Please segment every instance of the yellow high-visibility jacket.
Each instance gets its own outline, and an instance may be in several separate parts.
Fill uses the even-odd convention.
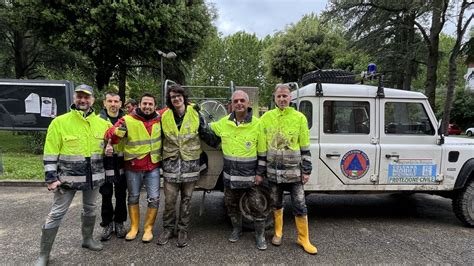
[[[248,114],[244,122],[237,126],[235,119],[235,114],[233,113],[224,117],[218,121],[211,124],[211,129],[221,138],[224,157],[224,186],[232,188],[248,188],[254,185],[255,176],[259,175],[263,176],[265,172],[265,157],[266,155],[265,140],[260,127],[259,119],[253,115],[250,107]]]
[[[62,188],[66,188],[80,190],[87,190],[103,184],[105,176],[103,163],[104,147],[104,134],[109,127],[111,127],[111,123],[102,119],[92,111],[84,118],[84,111],[76,110],[74,104],[69,112],[57,117],[52,121],[48,128],[44,149],[44,154],[43,158],[45,173],[45,182],[50,183],[60,180]]]
[[[156,163],[161,161],[161,150],[162,146],[161,137],[161,127],[160,123],[154,124],[152,129],[151,134],[149,134],[142,121],[139,120],[127,114],[124,118],[127,129],[127,135],[128,135],[124,144],[124,157],[125,161],[136,159],[140,159],[144,158],[148,154],[150,154],[152,163]]]
[[[301,182],[301,174],[310,174],[312,169],[311,160],[311,154],[309,148],[309,131],[306,117],[301,113],[290,107],[283,109],[276,108],[265,113],[261,118],[261,124],[263,132],[265,136],[267,153],[267,176],[271,182],[282,183]]]

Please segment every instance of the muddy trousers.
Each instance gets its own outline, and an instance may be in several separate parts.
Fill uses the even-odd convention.
[[[163,214],[163,228],[172,232],[173,232],[176,227],[176,221],[178,231],[188,232],[188,230],[191,218],[190,212],[191,210],[191,203],[192,195],[196,182],[188,182],[176,183],[164,181],[165,207]],[[181,197],[178,211],[176,211],[176,206],[178,199],[179,193]]]
[[[278,210],[283,208],[283,195],[284,191],[289,191],[290,195],[292,208],[292,212],[294,216],[303,216],[307,214],[307,208],[305,202],[305,197],[303,185],[301,182],[289,183],[282,183],[278,184],[273,182],[270,182],[271,195],[272,199],[272,206],[274,210]]]

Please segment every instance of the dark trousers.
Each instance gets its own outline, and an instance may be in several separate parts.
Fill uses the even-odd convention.
[[[244,193],[245,193],[251,190],[251,188],[239,189],[232,189],[229,187],[225,187],[224,190],[224,199],[227,210],[229,217],[234,217],[239,219],[241,215],[240,204],[240,200]],[[266,215],[262,212],[260,212],[259,208],[253,208],[254,212],[252,215],[254,216],[255,221],[259,221],[266,220]]]
[[[113,221],[118,223],[122,223],[126,221],[127,217],[127,194],[126,196],[127,186],[125,175],[121,175],[118,181],[112,182],[106,182],[100,187],[99,191],[102,196],[101,215],[102,221],[100,226],[106,226]],[[115,210],[112,201],[114,190],[116,203]]]
[[[284,191],[289,191],[291,199],[292,207],[292,211],[294,216],[302,216],[307,214],[307,208],[305,202],[305,197],[303,184],[301,182],[289,183],[282,183],[278,184],[273,182],[269,182],[271,190],[271,195],[272,199],[273,209],[276,210],[283,208],[283,195]]]
[[[191,200],[195,185],[196,182],[187,182],[177,183],[167,182],[165,179],[164,183],[165,207],[163,214],[163,225],[165,229],[172,231],[175,229],[177,219],[177,227],[178,231],[183,231],[187,232],[188,230],[191,218],[190,212],[191,208]],[[181,200],[179,206],[179,218],[176,211],[176,205],[178,198],[178,194],[181,194]]]

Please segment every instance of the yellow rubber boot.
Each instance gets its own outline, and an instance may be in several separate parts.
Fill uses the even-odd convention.
[[[143,242],[148,243],[152,241],[153,237],[153,229],[157,214],[158,209],[156,208],[148,208],[147,211],[144,226],[144,233],[142,239]]]
[[[273,212],[274,216],[274,235],[272,239],[272,244],[276,246],[280,246],[282,242],[283,218],[283,208],[276,210]]]
[[[303,216],[295,216],[295,221],[298,233],[298,237],[297,242],[298,245],[302,246],[305,251],[310,254],[317,254],[317,248],[313,245],[310,242],[309,237],[309,233],[307,216],[305,215]]]
[[[136,237],[138,233],[139,224],[140,218],[140,213],[139,206],[140,205],[137,204],[133,205],[129,205],[128,208],[130,219],[130,226],[131,224],[130,230],[127,234],[125,238],[128,241],[134,240]]]

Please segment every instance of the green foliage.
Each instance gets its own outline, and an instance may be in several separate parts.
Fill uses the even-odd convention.
[[[465,129],[469,127],[474,127],[474,96],[471,92],[467,92],[461,89],[457,91],[455,95],[455,99],[453,103],[453,108],[450,115],[451,119],[450,122],[454,122],[458,124],[460,128]]]
[[[325,20],[341,22],[345,27],[345,34],[350,41],[351,47],[356,47],[362,50],[368,54],[378,66],[379,71],[385,72],[386,85],[392,87],[405,88],[417,74],[420,62],[424,61],[426,53],[426,48],[423,42],[421,35],[415,31],[415,20],[427,12],[429,5],[428,1],[359,1],[344,0],[340,1],[329,1],[328,7],[323,16]]]
[[[346,54],[347,42],[343,37],[342,32],[335,24],[329,24],[322,25],[315,13],[304,16],[298,23],[287,27],[285,31],[276,34],[275,39],[272,44],[265,50],[265,60],[269,65],[269,69],[272,75],[280,78],[285,81],[297,81],[305,73],[318,69],[325,69],[332,68],[339,54]],[[341,55],[338,60],[339,65],[348,65]]]
[[[187,84],[194,85],[230,86],[231,81],[237,86],[251,86],[259,88],[260,105],[266,105],[269,101],[269,96],[277,80],[267,74],[265,63],[262,58],[264,48],[271,43],[270,36],[264,40],[259,40],[254,34],[250,34],[243,32],[238,32],[232,35],[225,37],[219,36],[215,30],[206,40],[207,45],[202,49],[197,58],[192,61],[190,68],[190,74],[188,77]],[[216,89],[205,93],[214,97],[222,97],[227,98],[230,96],[228,90],[220,90]],[[203,96],[194,94],[193,96]]]
[[[167,51],[173,51],[178,55],[178,59],[184,62],[191,60],[192,56],[197,52],[211,27],[211,21],[214,16],[203,1],[175,1],[171,4],[161,1],[127,1],[99,2],[77,1],[73,3],[60,1],[45,1],[35,4],[31,4],[36,11],[34,12],[37,28],[47,40],[60,46],[67,46],[88,56],[96,68],[96,83],[100,91],[108,84],[113,73],[119,64],[133,65],[136,61],[145,64],[149,63],[156,66],[160,58],[157,53],[158,50]],[[174,73],[179,77],[179,68],[175,68]],[[166,68],[172,72],[172,66]]]

